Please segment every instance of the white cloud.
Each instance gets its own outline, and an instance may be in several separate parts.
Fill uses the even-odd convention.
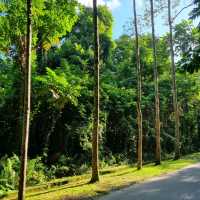
[[[139,7],[141,8],[143,5],[143,0],[138,0],[140,1],[137,1]]]
[[[109,8],[110,9],[112,10],[115,9],[121,5],[120,0],[97,0],[99,6],[100,5],[107,5]],[[92,7],[93,3],[93,0],[78,0],[78,2],[88,7]]]
[[[120,7],[121,4],[119,0],[114,0],[107,2],[107,4],[110,9],[114,9]]]

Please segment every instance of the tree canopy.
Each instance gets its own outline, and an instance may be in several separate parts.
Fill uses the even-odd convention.
[[[94,57],[95,53],[93,19],[93,9],[80,4],[75,0],[33,0],[32,17],[33,38],[32,43],[32,93],[31,102],[29,160],[28,185],[35,185],[56,178],[83,173],[91,167],[92,133],[94,118],[93,113],[94,107],[93,103],[94,89]],[[124,163],[133,163],[137,161],[138,130],[137,123],[137,81],[138,75],[136,66],[137,62],[135,54],[137,53],[135,35],[124,34],[113,40],[113,33],[114,19],[110,9],[106,6],[98,6],[98,20],[100,51],[100,97],[99,150],[100,166]],[[26,56],[26,37],[27,33],[26,26],[27,21],[26,14],[26,0],[7,0],[0,2],[0,158],[0,190],[9,191],[17,188],[16,178],[19,174],[19,158],[21,138],[21,119],[23,95],[23,85]],[[178,103],[177,108],[180,118],[180,129],[181,133],[180,142],[182,155],[200,150],[200,104],[199,89],[200,37],[199,27],[193,25],[192,20],[197,18],[200,14],[200,1],[194,0],[195,7],[191,14],[191,19],[185,19],[178,24],[174,24],[173,31],[173,42],[174,42],[177,90]],[[152,52],[152,33],[146,32],[138,35],[141,67],[141,109],[143,116],[143,158],[145,162],[155,161],[156,134],[155,129],[155,88],[153,63],[155,58]],[[158,97],[160,101],[160,130],[161,158],[166,159],[171,158],[174,153],[174,146],[175,138],[174,129],[175,113],[173,107],[173,97],[171,91],[169,33],[159,36],[155,33],[157,68],[159,83],[159,90]],[[161,5],[159,0],[155,5]],[[2,181],[6,177],[7,181]]]

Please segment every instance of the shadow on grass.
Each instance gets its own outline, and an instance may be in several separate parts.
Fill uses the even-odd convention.
[[[189,159],[196,161],[200,161],[200,153],[194,153],[196,154],[188,155],[184,156],[184,158]]]
[[[0,193],[0,199],[4,198],[5,197],[9,195],[5,193],[7,192],[2,192],[4,193]]]
[[[31,200],[31,197],[37,196],[45,194],[49,194],[49,195],[54,192],[59,191],[65,190],[69,188],[77,188],[79,187],[88,185],[90,183],[86,182],[78,185],[71,185],[73,186],[67,185],[70,181],[66,180],[64,180],[47,184],[42,187],[43,191],[35,191],[33,190],[32,194],[27,194],[27,198],[28,196]],[[171,168],[173,169],[179,168],[183,165],[190,161],[194,161],[194,163],[200,161],[200,153],[197,153],[192,155],[186,156],[183,157],[183,160],[181,159],[177,161],[169,160],[165,162],[162,162],[162,165],[160,165],[156,166],[154,164],[150,165],[146,163],[145,164],[146,168],[155,166],[155,169],[157,169],[156,168],[164,171]],[[138,170],[134,168],[136,167],[131,165],[131,166],[128,167],[133,167],[132,169],[127,170],[126,167],[122,169],[116,168],[118,169],[109,169],[100,171],[100,174],[107,176],[105,175],[116,177],[116,178],[124,175],[133,174],[137,172]],[[115,187],[110,189],[108,189],[108,191],[100,190],[94,191],[98,194],[104,194],[111,191],[116,189],[116,190],[120,189],[129,185],[135,184],[137,182],[128,183],[126,186],[119,187]],[[77,200],[81,198],[79,197],[73,197],[67,196],[62,199],[63,200]],[[45,191],[44,190],[48,188],[50,189]],[[122,171],[119,173],[120,169]],[[12,199],[14,200],[15,199],[16,200],[16,198]]]
[[[134,173],[138,171],[137,169],[132,170],[134,171],[129,171],[121,173],[115,175],[113,176],[117,176],[117,177],[125,175]]]
[[[113,173],[113,170],[103,170],[105,171],[100,171],[100,175],[104,175]]]
[[[73,197],[67,196],[61,199],[62,200],[82,200],[82,198],[78,197]]]
[[[27,197],[32,197],[41,195],[50,193],[63,190],[72,188],[76,188],[81,186],[88,185],[88,183],[85,183],[81,184],[73,186],[67,186],[59,188],[55,187],[57,188],[51,189],[48,191],[38,192],[34,194],[27,194],[26,198]]]

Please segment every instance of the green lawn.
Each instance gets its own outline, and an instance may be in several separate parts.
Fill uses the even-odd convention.
[[[28,188],[27,193],[26,200],[59,200],[76,199],[95,196],[106,193],[112,190],[122,188],[129,185],[147,180],[154,177],[172,172],[182,168],[200,161],[200,153],[194,153],[196,154],[189,155],[182,158],[181,160],[175,161],[172,160],[164,161],[161,166],[154,166],[154,164],[149,164],[144,166],[142,170],[138,171],[135,167],[127,165],[110,167],[105,169],[101,169],[101,179],[99,183],[92,184],[88,184],[90,177],[89,173],[84,175],[65,178],[61,179],[38,186]],[[16,199],[16,192],[8,193],[8,196],[4,197],[3,200],[12,200]]]

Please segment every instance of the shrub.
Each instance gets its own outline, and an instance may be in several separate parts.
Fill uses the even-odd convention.
[[[14,154],[12,157],[5,156],[0,159],[0,195],[2,196],[4,193],[5,192],[12,190],[14,190],[18,188],[19,173],[20,167],[20,160],[18,156]],[[34,159],[28,161],[27,180],[27,184],[31,186],[37,184],[47,181],[47,177],[45,173],[45,166],[42,162],[40,157],[38,157]]]
[[[38,157],[34,159],[28,161],[28,165],[27,178],[27,184],[30,185],[34,185],[45,182],[48,179],[45,173],[45,166],[42,162],[42,161],[41,157]]]
[[[18,180],[19,170],[20,162],[18,156],[14,155],[10,158],[9,158],[6,156],[2,157],[0,161],[0,190],[7,191],[16,189],[18,184]]]
[[[70,171],[69,167],[65,166],[59,166],[61,167],[57,167],[55,172],[55,176],[58,178],[66,177],[67,176],[71,175],[70,172]]]
[[[76,174],[79,175],[80,175],[88,171],[89,170],[89,166],[85,163],[86,164],[83,164],[77,169]]]

